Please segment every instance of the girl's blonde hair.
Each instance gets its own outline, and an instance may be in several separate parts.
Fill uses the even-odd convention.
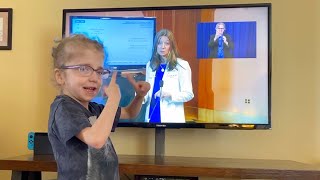
[[[65,65],[69,60],[75,57],[80,56],[82,55],[84,50],[93,50],[97,52],[102,54],[104,59],[105,55],[103,45],[97,41],[96,40],[92,40],[83,35],[79,34],[78,34],[68,37],[67,37],[61,40],[57,46],[52,48],[52,50],[53,64],[54,68],[61,68],[61,66]]]

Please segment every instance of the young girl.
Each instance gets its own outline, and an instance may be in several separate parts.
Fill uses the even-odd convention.
[[[152,91],[149,91],[146,97],[148,103],[151,105],[147,106],[146,115],[146,121],[152,123],[185,123],[184,107],[183,103],[189,101],[194,97],[191,76],[191,69],[188,62],[180,58],[178,52],[175,40],[172,32],[166,29],[161,29],[156,35],[154,41],[153,54],[151,59],[146,66],[146,81],[150,83]]]
[[[90,102],[98,93],[102,83],[102,76],[108,76],[110,72],[103,68],[104,52],[103,46],[96,41],[89,39],[82,35],[76,35],[62,40],[57,47],[53,49],[52,55],[54,60],[54,77],[61,91],[61,95],[57,96],[51,106],[48,127],[48,133],[58,168],[58,180],[68,180],[72,179],[81,180],[119,180],[118,163],[118,159],[115,151],[109,136],[111,132],[117,125],[119,118],[130,119],[138,115],[144,97],[150,88],[149,84],[145,82],[135,82],[132,76],[127,76],[128,80],[132,85],[136,91],[136,95],[132,102],[126,107],[122,108],[118,107],[121,96],[118,85],[116,83],[116,72],[113,73],[109,86],[103,89],[108,99],[106,106]]]

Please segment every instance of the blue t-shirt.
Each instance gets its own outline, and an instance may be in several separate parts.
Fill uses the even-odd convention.
[[[77,138],[76,135],[83,129],[92,125],[102,112],[104,106],[90,101],[88,110],[79,103],[70,97],[65,95],[61,95],[56,97],[54,101],[51,105],[48,127],[48,136],[53,149],[53,151],[58,168],[58,180],[65,180],[75,179],[80,180],[119,180],[118,158],[110,138],[107,141],[101,149],[96,149],[87,145]],[[119,107],[116,114],[113,126],[113,130],[117,125],[121,112],[121,108]]]

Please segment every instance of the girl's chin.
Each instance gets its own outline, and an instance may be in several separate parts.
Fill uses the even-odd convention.
[[[83,99],[87,100],[85,101],[90,101],[95,97],[96,97],[97,94],[85,94],[83,97]]]

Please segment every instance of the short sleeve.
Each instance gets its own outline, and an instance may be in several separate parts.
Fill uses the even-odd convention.
[[[81,107],[69,102],[63,100],[57,108],[54,117],[55,129],[56,127],[55,132],[56,132],[58,137],[60,137],[61,142],[62,142],[66,145],[67,141],[68,141],[75,136],[82,130],[87,127],[90,127],[91,125]]]

